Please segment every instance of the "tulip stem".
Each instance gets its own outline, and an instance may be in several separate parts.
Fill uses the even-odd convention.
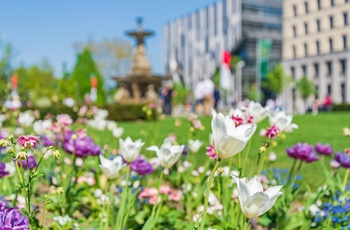
[[[129,163],[126,167],[126,173],[125,182],[126,180],[125,188],[122,189],[121,199],[120,201],[121,203],[120,208],[118,211],[118,213],[116,225],[117,229],[123,230],[124,229],[123,222],[125,211],[124,211],[126,200],[128,199],[129,195],[128,186],[130,174],[130,167]]]
[[[153,228],[156,223],[158,215],[156,215],[156,209],[158,205],[158,196],[160,192],[160,188],[162,181],[164,173],[164,170],[166,169],[163,169],[160,175],[160,176],[157,187],[157,191],[155,204],[153,206],[151,214],[152,222],[150,229],[154,229]],[[157,212],[159,215],[159,210]]]
[[[342,191],[344,192],[346,187],[349,174],[350,170],[350,169],[347,169],[344,176],[342,186]]]
[[[210,191],[211,185],[213,181],[215,172],[216,172],[217,168],[218,168],[221,161],[222,160],[218,159],[212,171],[208,181],[207,186],[205,197],[204,208],[203,213],[203,217],[201,223],[200,229],[198,230],[204,230],[205,225],[205,221],[207,213],[208,203]]]

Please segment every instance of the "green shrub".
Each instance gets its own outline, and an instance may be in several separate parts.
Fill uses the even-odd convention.
[[[333,104],[332,106],[332,110],[335,111],[350,111],[350,104],[346,104],[342,103],[344,104]]]

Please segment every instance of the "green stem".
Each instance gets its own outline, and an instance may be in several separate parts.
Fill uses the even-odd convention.
[[[290,171],[287,178],[288,182],[287,180],[287,186],[291,180],[291,178],[294,172],[297,160],[298,159],[294,159],[294,162],[293,163]]]
[[[200,230],[204,230],[205,224],[206,214],[207,216],[208,203],[210,191],[211,185],[213,181],[215,172],[216,172],[217,168],[218,168],[221,161],[219,158],[216,163],[212,171],[208,181],[207,186],[205,197],[204,208],[203,213],[203,217],[201,223]]]
[[[243,171],[242,175],[245,176],[249,176],[244,174],[246,173],[245,169],[247,165],[247,162],[251,147],[252,139],[252,138],[249,140],[244,152],[243,168],[242,171]]]
[[[344,176],[342,186],[342,191],[344,192],[346,187],[349,174],[350,170],[350,169],[347,169]]]
[[[130,165],[129,163],[126,167],[127,170],[126,175],[126,179],[125,177],[126,184],[124,189],[123,187],[121,198],[121,203],[120,208],[118,211],[118,213],[116,225],[116,229],[118,229],[123,230],[124,228],[123,224],[124,214],[124,210],[126,201],[129,194],[128,193],[128,184],[130,176]]]

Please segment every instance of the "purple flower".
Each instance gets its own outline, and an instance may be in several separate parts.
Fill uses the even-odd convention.
[[[326,145],[320,144],[322,143],[317,143],[315,146],[315,148],[316,152],[323,155],[327,155],[328,156],[332,154],[333,150],[330,145],[324,144]]]
[[[314,161],[318,160],[318,156],[313,152],[313,150],[312,146],[311,146],[306,143],[300,143],[300,142],[294,146],[290,148],[286,149],[286,153],[291,157],[296,159],[300,159],[301,160],[309,163]]]
[[[75,133],[73,138],[73,132],[67,132],[64,137],[64,140],[63,147],[67,152],[71,154],[73,153],[78,157],[84,158],[90,155],[94,156],[98,156],[101,152],[101,149],[99,145],[95,144],[93,140],[89,137],[87,136],[79,137]]]
[[[10,209],[6,208],[6,204],[4,202],[0,201],[0,230],[11,230],[9,229],[17,230],[28,230],[30,229],[29,224],[29,222],[27,218],[21,214],[19,210],[15,208]]]
[[[345,168],[350,168],[350,156],[347,155],[343,153],[339,152],[338,152],[336,153],[335,154],[335,159],[340,165],[341,166]]]
[[[145,158],[141,155],[139,155],[137,159],[130,164],[131,171],[132,170],[136,172],[140,175],[144,175],[143,176],[151,174],[154,170],[151,164],[145,160]]]
[[[6,166],[5,163],[1,162],[0,163],[0,178],[2,178],[7,175],[10,173],[4,170],[6,170]]]
[[[47,147],[52,146],[56,146],[56,145],[55,141],[51,139],[47,136],[42,136],[43,146]]]
[[[29,169],[32,170],[37,166],[37,164],[36,160],[34,156],[29,156],[28,159]],[[27,161],[28,160],[22,160],[22,165],[24,169],[27,169],[28,168]],[[21,166],[20,160],[18,160],[17,163],[18,166]]]

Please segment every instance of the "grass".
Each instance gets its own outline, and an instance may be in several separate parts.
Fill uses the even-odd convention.
[[[294,116],[293,123],[297,124],[299,128],[288,134],[286,138],[278,143],[273,149],[277,156],[277,160],[271,164],[271,166],[281,168],[290,168],[292,164],[293,160],[286,155],[285,149],[294,145],[299,142],[305,142],[311,145],[315,145],[318,142],[331,144],[335,152],[350,148],[350,139],[344,136],[342,129],[350,126],[350,112],[334,112],[332,113],[321,113],[315,117],[310,114],[299,116]],[[167,117],[158,121],[147,122],[145,121],[123,122],[118,123],[119,126],[124,128],[125,132],[122,137],[123,138],[130,136],[133,140],[141,138],[146,143],[141,153],[149,157],[155,157],[154,152],[150,152],[145,149],[149,146],[154,145],[160,146],[164,139],[171,133],[175,134],[178,144],[187,144],[187,140],[191,138],[201,140],[205,143],[202,147],[196,158],[196,164],[201,165],[208,159],[205,153],[205,147],[209,145],[209,135],[211,132],[211,117],[199,117],[205,127],[205,130],[194,133],[189,132],[190,124],[187,118],[177,118],[183,124],[178,127],[174,125],[176,119]],[[310,184],[312,188],[316,188],[324,182],[320,165],[320,161],[308,164],[304,164],[301,169],[301,175],[306,182]],[[262,123],[258,124],[258,128],[252,139],[251,150],[249,154],[250,164],[250,168],[255,168],[257,160],[257,156],[258,149],[261,145],[262,139],[259,135],[260,129],[268,127],[268,122],[266,118]],[[118,139],[114,138],[108,131],[101,132],[89,130],[89,133],[96,139],[97,143],[106,144],[113,148],[118,149]],[[229,161],[224,159],[223,164]]]

